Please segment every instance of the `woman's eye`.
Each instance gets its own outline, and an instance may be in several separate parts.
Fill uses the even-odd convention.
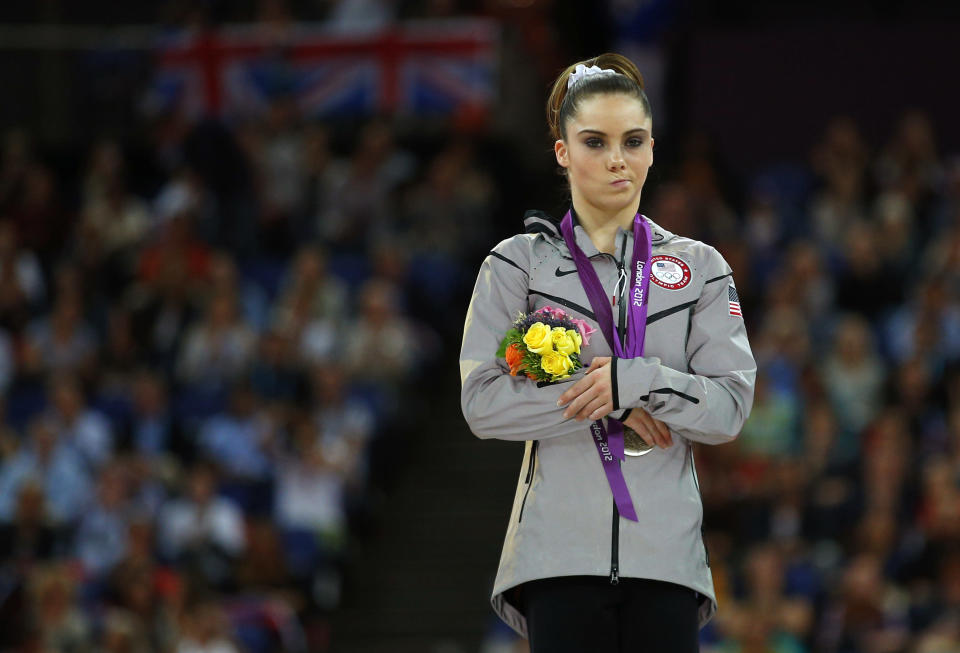
[[[639,138],[632,138],[627,140],[627,147],[641,147],[643,144],[643,140]]]
[[[600,147],[604,144],[600,138],[589,138],[585,141],[586,147],[595,148]]]

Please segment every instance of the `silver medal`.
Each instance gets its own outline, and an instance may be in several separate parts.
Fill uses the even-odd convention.
[[[653,448],[651,445],[647,444],[637,432],[624,424],[623,428],[624,442],[624,454],[630,456],[640,456],[649,453]]]

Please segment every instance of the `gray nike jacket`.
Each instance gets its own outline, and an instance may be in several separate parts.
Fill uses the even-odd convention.
[[[622,576],[660,580],[689,587],[700,595],[699,621],[702,627],[718,609],[701,528],[703,512],[691,443],[720,444],[736,438],[752,406],[756,365],[750,348],[730,267],[711,245],[672,234],[650,221],[652,233],[651,284],[644,357],[611,360],[615,419],[638,406],[669,426],[674,445],[620,463],[640,521],[620,519],[587,422],[564,418],[557,398],[583,375],[583,369],[561,382],[544,385],[521,376],[510,376],[506,362],[495,355],[499,343],[517,315],[551,305],[598,328],[580,354],[585,367],[596,356],[614,356],[598,325],[556,221],[541,213],[529,212],[524,220],[527,231],[500,242],[481,265],[465,322],[460,358],[462,412],[476,437],[527,442],[491,600],[495,612],[520,635],[526,637],[526,621],[516,589],[532,579],[573,575],[609,576],[613,584]],[[612,303],[619,338],[626,333],[626,307],[633,242],[632,230],[617,229],[614,255],[599,252],[582,227],[576,223],[575,240],[589,258]]]

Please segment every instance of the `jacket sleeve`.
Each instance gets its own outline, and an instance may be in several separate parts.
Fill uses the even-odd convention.
[[[499,343],[520,312],[527,312],[530,262],[530,251],[523,235],[502,242],[485,259],[479,272],[466,317],[459,360],[461,380],[461,409],[470,429],[478,438],[526,441],[589,433],[589,423],[562,418],[563,409],[557,406],[557,401],[569,383],[579,380],[585,371],[580,370],[563,381],[539,387],[537,382],[525,377],[511,376],[505,360],[495,357]]]
[[[708,247],[708,258],[704,274],[707,280],[692,314],[686,350],[689,372],[676,370],[662,364],[657,356],[616,360],[615,376],[621,407],[642,407],[681,436],[708,444],[717,444],[730,441],[737,437],[751,410],[756,372],[756,364],[749,345],[743,318],[738,315],[731,315],[730,304],[734,281],[730,267],[715,249]]]

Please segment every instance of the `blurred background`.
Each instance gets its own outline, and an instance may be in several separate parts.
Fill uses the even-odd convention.
[[[562,215],[567,202],[542,113],[549,84],[568,63],[612,49],[630,55],[646,77],[658,147],[641,209],[664,228],[714,244],[732,264],[760,373],[752,416],[736,443],[696,451],[720,613],[701,634],[705,653],[955,653],[960,650],[960,97],[960,4],[919,0],[751,2],[710,0],[235,0],[133,2],[39,0],[0,7],[0,650],[29,653],[522,652],[526,646],[495,618],[488,604],[524,445],[477,440],[462,421],[456,360],[465,312],[478,267],[492,245],[518,231],[529,207]]]

